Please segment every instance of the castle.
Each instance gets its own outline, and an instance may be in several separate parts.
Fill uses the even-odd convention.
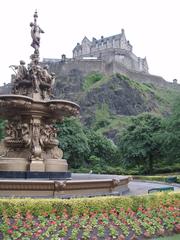
[[[133,48],[129,41],[126,38],[124,29],[122,29],[120,34],[104,38],[103,36],[98,40],[94,38],[91,41],[85,36],[81,43],[77,43],[73,50],[73,58],[66,58],[66,54],[63,54],[61,59],[43,58],[43,64],[48,64],[53,72],[56,72],[60,76],[67,76],[76,70],[85,76],[92,72],[100,72],[106,75],[110,75],[118,73],[123,74],[133,80],[143,83],[150,83],[160,87],[176,87],[178,86],[176,78],[172,83],[167,81],[160,76],[154,75],[149,73],[146,57],[144,58],[137,57],[133,52]]]
[[[104,38],[103,36],[98,40],[94,37],[91,42],[87,37],[84,37],[84,38],[81,43],[82,44],[78,43],[77,44],[73,50],[73,58],[76,59],[86,59],[91,58],[104,60],[105,62],[109,62],[114,61],[123,65],[128,69],[140,72],[148,73],[148,66],[146,58],[141,58],[136,56],[132,51],[133,48],[129,41],[126,38],[124,29],[122,29],[120,34]]]

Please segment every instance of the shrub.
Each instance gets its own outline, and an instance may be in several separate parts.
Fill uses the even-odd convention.
[[[160,173],[158,174],[162,173],[166,173],[179,172],[180,170],[180,164],[178,163],[176,163],[170,166],[160,166],[154,169],[153,173],[157,174]]]
[[[7,215],[12,217],[16,214],[20,212],[20,213],[25,215],[27,211],[32,212],[36,216],[37,216],[43,213],[51,214],[55,210],[57,214],[62,215],[65,208],[67,211],[69,215],[82,215],[84,212],[89,213],[92,211],[102,212],[105,208],[108,212],[111,209],[115,208],[116,210],[120,210],[120,208],[128,209],[130,206],[133,211],[137,211],[140,206],[146,208],[150,207],[156,208],[162,203],[168,206],[174,205],[176,203],[180,201],[180,193],[171,192],[167,193],[152,194],[146,196],[118,197],[99,197],[91,198],[71,199],[67,200],[61,199],[0,199],[0,217],[5,211]]]

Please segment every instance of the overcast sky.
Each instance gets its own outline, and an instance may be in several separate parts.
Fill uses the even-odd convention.
[[[18,64],[20,59],[25,60],[28,64],[30,54],[34,53],[31,45],[30,28],[29,24],[33,19],[33,15],[36,8],[38,11],[38,25],[46,32],[41,37],[41,43],[40,52],[41,58],[61,58],[61,55],[65,53],[68,57],[72,57],[72,50],[75,46],[77,42],[81,42],[85,35],[91,40],[93,36],[98,39],[102,36],[106,37],[120,33],[122,28],[124,28],[126,37],[133,46],[133,50],[136,55],[140,57],[147,57],[150,73],[164,77],[167,81],[171,81],[175,78],[180,81],[180,0],[51,0],[47,1],[39,0],[0,0],[0,29],[1,33],[0,48],[0,84],[6,83],[10,82],[10,78],[12,71],[8,66],[12,64]]]

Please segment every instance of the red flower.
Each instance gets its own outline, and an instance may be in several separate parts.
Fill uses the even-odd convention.
[[[170,211],[173,211],[174,209],[173,205],[172,207],[171,205],[169,208]]]
[[[8,234],[12,234],[13,232],[13,230],[12,229],[8,229],[7,233],[8,231]]]
[[[176,233],[180,233],[180,224],[176,224],[175,227],[175,231]]]
[[[18,228],[18,226],[15,225],[11,227],[14,229],[15,230],[19,229]]]
[[[58,224],[56,223],[58,222],[54,221],[49,222],[53,225]]]
[[[36,230],[38,231],[35,233],[40,234],[42,233],[42,229],[38,229],[40,230]]]

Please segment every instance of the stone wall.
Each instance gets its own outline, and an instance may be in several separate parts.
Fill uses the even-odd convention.
[[[58,73],[61,75],[66,75],[70,72],[75,69],[77,69],[85,74],[85,75],[89,73],[90,72],[100,72],[105,73],[105,64],[103,61],[99,60],[76,60],[70,59],[66,61],[52,62],[47,62],[47,63],[50,67],[51,71],[54,72]]]
[[[59,76],[66,75],[67,75],[75,69],[76,70],[80,71],[84,76],[92,72],[100,72],[106,75],[111,75],[117,73],[123,74],[130,78],[130,79],[143,83],[150,83],[155,85],[156,86],[165,88],[180,87],[180,85],[176,83],[167,82],[166,80],[159,76],[153,75],[147,73],[136,71],[130,70],[126,67],[125,63],[124,65],[112,58],[109,62],[98,59],[84,60],[86,59],[67,59],[66,61],[52,62],[47,62],[50,66],[51,71],[59,74]]]

